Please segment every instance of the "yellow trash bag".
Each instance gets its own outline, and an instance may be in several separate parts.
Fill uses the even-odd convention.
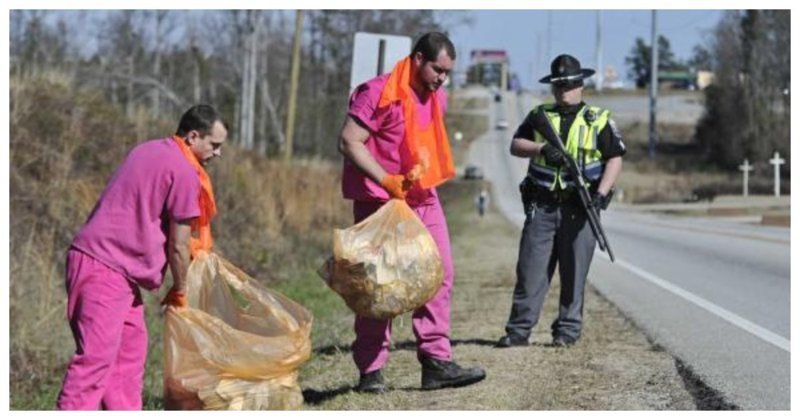
[[[224,259],[213,253],[201,253],[193,261],[188,269],[187,288],[188,309],[167,309],[164,342],[164,396],[166,409],[227,409],[231,410],[300,409],[304,400],[297,381],[299,367],[310,358],[311,348],[310,335],[312,316],[305,308],[282,295],[266,288]]]
[[[388,319],[420,307],[430,300],[440,288],[444,277],[442,261],[436,243],[414,211],[402,200],[392,199],[372,215],[348,229],[334,229],[333,256],[317,271],[327,284],[343,298],[348,306],[358,315],[378,319]]]

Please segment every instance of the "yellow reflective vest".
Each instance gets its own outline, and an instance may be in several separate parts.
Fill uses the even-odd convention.
[[[601,153],[597,147],[597,139],[600,132],[608,124],[610,111],[602,108],[586,105],[579,110],[565,137],[561,131],[560,116],[555,109],[556,104],[544,104],[539,106],[544,108],[547,117],[562,140],[566,142],[565,148],[572,159],[576,161],[587,182],[595,182],[599,181],[603,173],[605,166]],[[548,165],[543,155],[538,155],[530,159],[528,175],[538,185],[551,190],[560,190],[575,186],[567,167],[556,167]],[[533,141],[539,143],[547,142],[536,130]],[[531,112],[538,112],[538,107]]]

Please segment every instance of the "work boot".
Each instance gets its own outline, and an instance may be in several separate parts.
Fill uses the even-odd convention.
[[[428,357],[423,357],[421,361],[422,367],[422,390],[431,390],[449,387],[459,387],[469,385],[480,381],[484,379],[486,375],[484,370],[478,367],[470,368],[463,368],[454,362],[436,359]]]
[[[380,369],[375,371],[364,374],[360,374],[359,382],[355,389],[357,392],[378,394],[386,392],[386,386]]]
[[[514,334],[507,334],[500,339],[495,345],[495,347],[500,348],[527,346],[529,345],[528,339],[529,338]]]

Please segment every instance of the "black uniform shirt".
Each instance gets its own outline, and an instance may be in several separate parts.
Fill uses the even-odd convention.
[[[598,134],[597,143],[597,147],[601,154],[604,161],[617,156],[622,156],[627,152],[621,136],[613,120],[609,119],[608,123]],[[556,109],[561,118],[560,123],[560,133],[567,133],[575,118],[578,111],[586,104],[583,102],[577,105],[557,106]],[[530,140],[534,140],[534,120],[535,114],[532,110],[515,132],[514,138],[521,138]],[[563,134],[561,140],[566,141]]]

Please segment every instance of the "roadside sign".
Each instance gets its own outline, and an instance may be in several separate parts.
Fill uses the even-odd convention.
[[[403,36],[358,32],[355,35],[353,58],[351,68],[350,93],[354,90],[358,85],[378,75],[390,72],[396,63],[411,52],[411,37]]]

